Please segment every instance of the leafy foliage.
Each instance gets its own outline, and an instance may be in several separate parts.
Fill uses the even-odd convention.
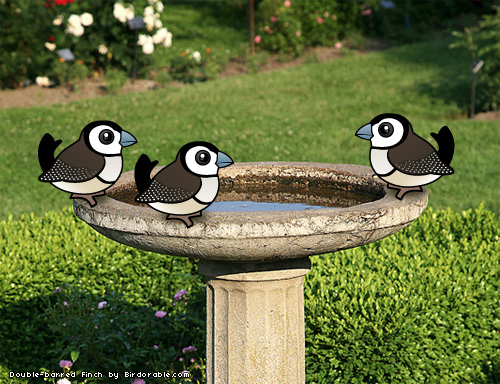
[[[334,0],[325,1],[313,0],[297,0],[293,1],[277,0],[263,0],[259,5],[257,15],[258,19],[257,28],[258,36],[256,40],[257,45],[266,50],[300,54],[304,48],[319,45],[333,45],[341,39],[351,34],[363,31],[371,15],[371,10],[367,4],[375,5],[376,1],[353,1],[345,2]]]
[[[451,45],[450,48],[464,47],[468,50],[473,60],[482,59],[484,62],[484,66],[479,73],[479,102],[483,110],[500,110],[500,7],[494,5],[492,14],[488,15],[484,15],[483,19],[476,25],[470,28],[466,27],[463,32],[452,32],[458,41]]]
[[[40,75],[58,76],[57,70],[53,71],[53,62],[59,60],[56,51],[63,48],[70,48],[77,59],[81,60],[90,70],[102,71],[108,68],[115,68],[127,72],[131,71],[135,50],[137,49],[138,68],[144,68],[150,61],[150,54],[154,49],[154,44],[167,46],[171,44],[171,35],[162,25],[160,15],[164,8],[162,1],[152,0],[150,6],[147,0],[136,1],[131,4],[124,4],[120,1],[84,0],[86,1],[40,0],[29,2],[18,0],[0,3],[0,17],[7,22],[0,32],[0,37],[2,41],[0,73],[0,87],[11,87],[20,85],[27,79],[32,79]],[[143,14],[147,24],[140,32],[139,43],[142,47],[137,47],[138,35],[128,27],[127,20],[134,16]]]
[[[204,350],[204,287],[192,261],[143,252],[117,244],[99,235],[74,217],[68,209],[61,213],[52,212],[40,217],[25,214],[20,221],[0,221],[0,294],[0,336],[2,343],[0,358],[0,381],[7,380],[9,370],[19,372],[38,371],[42,368],[57,372],[59,359],[69,360],[72,350],[81,353],[74,369],[95,370],[107,373],[112,366],[122,373],[126,366],[145,372],[162,367],[178,371],[188,368],[194,380],[201,380],[204,374],[201,358]],[[176,301],[173,296],[181,289],[187,289],[188,297],[185,304]],[[184,353],[181,349],[190,345],[196,346],[198,353]],[[164,318],[154,317],[157,309],[168,313]],[[108,306],[100,310],[97,304],[107,300]]]
[[[498,335],[500,328],[499,296],[500,286],[500,225],[494,215],[481,207],[477,209],[456,213],[450,210],[436,211],[429,209],[413,224],[396,235],[378,242],[331,257],[315,257],[311,273],[306,277],[306,316],[307,370],[309,383],[389,383],[442,382],[456,383],[460,382],[491,383],[492,371],[499,379],[500,367],[497,360],[500,343]]]
[[[313,258],[313,267],[305,282],[306,364],[308,383],[354,383],[474,382],[480,384],[498,383],[500,372],[498,353],[500,346],[500,223],[494,214],[481,208],[462,212],[426,210],[417,221],[395,235],[364,247]],[[42,216],[24,215],[19,221],[9,220],[0,223],[0,299],[0,337],[3,342],[0,357],[0,379],[6,379],[9,371],[37,371],[43,367],[56,373],[59,359],[74,360],[73,370],[105,370],[121,364],[146,372],[163,367],[191,370],[195,382],[202,382],[204,347],[204,288],[193,261],[139,251],[107,240],[76,219],[68,209],[61,213],[48,213]],[[185,305],[173,298],[180,288],[187,289],[188,297]],[[161,319],[155,316],[155,310],[164,310],[168,314]],[[182,350],[189,345],[197,346],[196,353]],[[107,301],[107,305],[99,309],[98,302]],[[21,378],[12,383],[26,383]]]

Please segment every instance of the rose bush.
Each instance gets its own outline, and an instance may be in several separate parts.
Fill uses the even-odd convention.
[[[6,21],[0,33],[0,37],[3,46],[0,55],[0,87],[17,87],[27,79],[33,80],[37,76],[54,76],[51,70],[54,60],[59,60],[57,49],[70,48],[78,59],[82,61],[90,70],[102,72],[110,67],[130,72],[136,47],[138,43],[138,69],[148,64],[149,55],[158,47],[169,47],[172,43],[172,34],[162,25],[161,16],[165,5],[159,0],[139,0],[134,2],[90,0],[35,0],[28,9],[24,1],[0,2],[0,18]],[[129,28],[128,21],[136,16],[142,16],[146,27],[140,30],[139,36]]]
[[[331,46],[336,44],[341,39],[353,33],[358,33],[369,27],[372,16],[372,7],[376,5],[375,0],[345,2],[336,0],[263,0],[259,5],[257,12],[257,35],[254,40],[257,46],[270,51],[300,54],[304,47],[320,45]]]

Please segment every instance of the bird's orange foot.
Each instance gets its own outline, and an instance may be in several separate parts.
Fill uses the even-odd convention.
[[[94,207],[97,203],[94,198],[95,197],[105,195],[105,193],[106,192],[102,191],[94,194],[71,194],[70,198],[72,199],[76,198],[80,198],[85,200],[89,203],[91,207]]]
[[[166,219],[168,220],[173,219],[177,219],[183,221],[186,225],[187,228],[190,228],[193,224],[192,220],[190,219],[193,217],[198,217],[202,215],[201,211],[196,213],[188,215],[179,215],[167,214]]]
[[[403,196],[408,192],[413,191],[417,191],[421,192],[423,191],[421,186],[415,187],[404,187],[396,186],[388,183],[387,188],[392,189],[397,189],[398,191],[395,197],[399,199],[400,200],[402,200]]]

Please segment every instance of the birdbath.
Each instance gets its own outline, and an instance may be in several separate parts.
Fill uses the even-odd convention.
[[[85,200],[74,199],[74,208],[76,215],[104,236],[133,247],[158,253],[199,259],[199,272],[205,276],[207,287],[207,384],[250,383],[280,383],[305,384],[305,354],[303,281],[311,266],[309,256],[334,252],[363,245],[390,235],[405,227],[419,216],[427,205],[427,190],[407,194],[402,201],[395,198],[395,192],[373,176],[373,170],[367,166],[288,162],[260,162],[256,163],[238,163],[219,171],[220,189],[217,199],[189,229],[178,220],[166,220],[164,214],[134,202],[137,192],[132,172],[125,172],[93,209]]]

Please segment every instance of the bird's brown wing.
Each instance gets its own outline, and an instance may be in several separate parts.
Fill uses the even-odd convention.
[[[424,175],[429,174],[444,175],[453,173],[453,169],[439,158],[435,149],[426,141],[414,133],[409,137],[404,142],[388,151],[388,158],[390,163],[398,170],[404,173],[412,175]]]
[[[157,174],[147,189],[136,198],[138,202],[152,203],[156,202],[169,203],[178,203],[183,202],[195,196],[201,187],[201,182],[200,178],[184,170],[180,162],[176,161],[163,169]]]
[[[79,140],[61,152],[50,169],[43,173],[39,178],[40,181],[49,182],[56,182],[60,181],[71,182],[82,182],[87,181],[95,177],[101,172],[105,165],[104,157],[97,154],[88,149],[84,141]]]

